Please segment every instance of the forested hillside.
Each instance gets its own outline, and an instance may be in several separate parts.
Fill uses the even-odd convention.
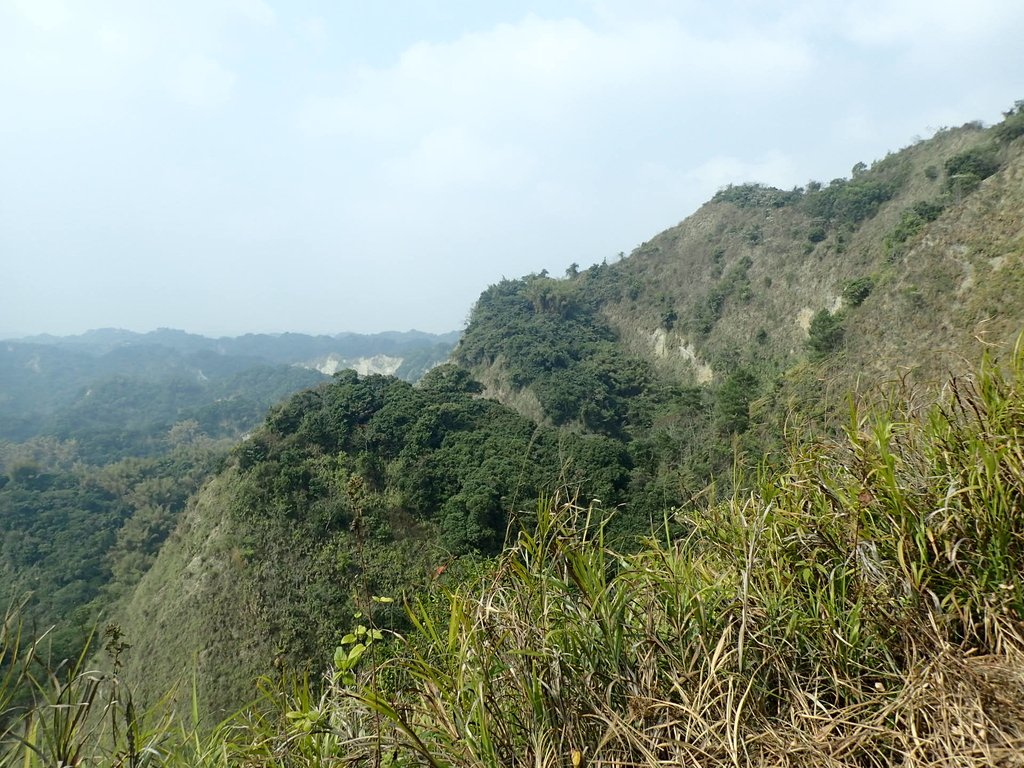
[[[850,177],[784,191],[754,184],[725,188],[690,217],[613,262],[499,282],[482,292],[450,363],[434,368],[417,384],[347,371],[278,405],[222,458],[217,474],[190,497],[171,534],[119,602],[112,631],[117,678],[135,690],[133,705],[196,720],[179,762],[243,755],[254,764],[533,765],[571,764],[1012,765],[1024,748],[1024,570],[1021,523],[1022,350],[1014,345],[1024,325],[1024,103],[993,128],[970,123],[853,169]],[[27,472],[6,482],[20,494],[61,492],[59,481]],[[89,500],[96,514],[118,519],[119,496],[100,482]],[[259,675],[261,700],[219,730],[209,728],[250,699]],[[180,445],[200,467],[202,441]]]
[[[38,633],[56,623],[48,638],[54,659],[73,657],[112,602],[130,591],[150,565],[189,499],[220,466],[234,442],[261,422],[270,407],[295,392],[330,379],[322,373],[296,364],[330,354],[340,363],[345,355],[391,356],[403,366],[397,372],[415,378],[448,356],[451,339],[416,332],[328,337],[251,335],[236,339],[212,339],[167,329],[144,334],[108,329],[71,337],[43,337],[2,343],[0,355],[0,604],[21,604],[23,616]]]
[[[195,505],[191,536],[166,549],[167,570],[155,570],[133,598],[127,634],[146,648],[147,671],[164,638],[153,616],[169,604],[197,625],[197,637],[215,637],[209,626],[259,627],[243,652],[225,641],[225,661],[244,678],[278,659],[300,664],[324,657],[365,595],[400,591],[454,558],[494,555],[506,540],[507,516],[558,490],[585,505],[598,498],[627,549],[627,539],[676,529],[674,511],[722,499],[750,484],[760,467],[782,461],[789,441],[836,431],[848,419],[850,393],[877,394],[887,381],[928,388],[977,361],[986,344],[1005,348],[1024,321],[1021,212],[1024,208],[1024,150],[1010,129],[1024,119],[1016,112],[999,126],[949,129],[870,165],[857,164],[851,177],[787,192],[754,185],[725,189],[688,219],[615,263],[503,281],[483,291],[453,357],[457,365],[437,369],[418,387],[348,374],[327,387],[300,395],[270,414],[263,428],[240,446],[215,487],[219,501]],[[230,618],[218,615],[189,583],[186,566],[215,561],[222,578],[251,595],[231,600]],[[210,661],[204,681],[221,674]],[[175,643],[173,658],[189,652]]]
[[[455,356],[494,396],[540,422],[609,435],[627,444],[634,466],[631,502],[664,507],[683,503],[706,486],[711,475],[728,476],[736,448],[752,457],[781,447],[785,426],[818,430],[833,427],[849,393],[900,380],[933,387],[977,360],[986,345],[1009,346],[1024,323],[1024,279],[1019,258],[1024,242],[1024,155],[1018,134],[1024,115],[1018,110],[990,130],[975,124],[946,130],[871,164],[856,163],[851,177],[787,191],[752,184],[724,189],[689,218],[648,241],[627,258],[581,270],[572,265],[561,280],[542,274],[501,282],[482,293]]]
[[[431,371],[417,388],[389,377],[339,374],[332,383],[302,393],[272,411],[263,427],[235,448],[227,468],[196,499],[156,566],[143,580],[124,613],[123,626],[135,649],[147,694],[155,696],[182,671],[182,659],[198,656],[198,681],[207,705],[228,707],[244,699],[255,675],[272,671],[272,662],[315,672],[357,610],[368,611],[373,595],[412,596],[442,570],[471,571],[480,559],[498,554],[515,516],[532,514],[537,497],[564,486],[577,489],[581,496],[605,498],[613,505],[624,498],[628,476],[619,444],[602,436],[570,434],[535,425],[499,403],[473,396],[479,387],[462,369],[444,365]],[[383,619],[390,628],[407,626],[397,601]]]

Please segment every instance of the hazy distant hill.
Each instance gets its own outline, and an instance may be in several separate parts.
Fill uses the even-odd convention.
[[[212,338],[164,327],[144,334],[120,329],[105,328],[71,336],[38,335],[15,340],[19,342],[85,349],[97,354],[128,346],[160,346],[186,353],[209,351],[231,356],[238,355],[256,357],[270,362],[294,364],[319,356],[334,354],[350,359],[384,354],[398,356],[438,345],[454,345],[460,333],[456,331],[443,334],[431,334],[414,330],[403,332],[390,331],[372,334],[342,333],[334,335],[313,335],[297,333],[263,334],[246,334],[241,336]]]
[[[366,372],[377,366],[413,381],[449,356],[453,338],[415,332],[312,337],[299,334],[251,335],[236,339],[212,339],[167,329],[144,334],[105,328],[65,339],[49,336],[0,343],[0,605],[27,599],[24,618],[41,627],[60,624],[50,638],[54,654],[75,656],[96,619],[114,597],[131,588],[148,568],[194,490],[219,466],[233,442],[260,423],[269,408],[298,391],[330,381],[330,374],[351,367]]]
[[[320,336],[297,334],[265,335],[212,339],[167,328],[143,334],[116,329],[101,329],[70,337],[40,336],[0,342],[0,438],[22,440],[40,433],[64,438],[77,437],[78,421],[84,417],[93,421],[109,418],[112,431],[137,426],[130,410],[118,415],[100,403],[116,388],[118,408],[126,404],[126,390],[136,385],[146,395],[137,399],[138,416],[151,425],[169,425],[186,418],[198,418],[211,435],[232,434],[257,422],[268,406],[292,392],[324,380],[325,375],[350,367],[367,372],[382,364],[397,377],[413,381],[447,357],[457,334],[434,335],[417,332]]]

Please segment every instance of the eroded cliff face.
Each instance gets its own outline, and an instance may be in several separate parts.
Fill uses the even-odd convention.
[[[972,124],[917,143],[856,172],[853,178],[789,192],[752,185],[726,189],[681,223],[653,237],[619,262],[595,266],[545,289],[537,275],[524,279],[524,296],[546,292],[556,298],[537,302],[536,312],[551,323],[563,323],[574,302],[591,307],[626,354],[644,360],[668,380],[686,385],[713,386],[737,366],[781,372],[813,363],[816,372],[823,368],[837,392],[908,376],[911,381],[935,382],[977,360],[980,344],[1010,347],[1024,325],[1024,138],[1002,143],[989,131]],[[538,386],[508,373],[517,340],[510,335],[506,348],[493,343],[483,364],[466,361],[488,384],[488,393],[534,416],[537,405],[518,391]],[[987,177],[965,181],[952,171],[971,154],[987,153],[999,169]],[[484,322],[471,323],[466,335],[497,333]]]
[[[327,375],[332,375],[342,370],[349,369],[354,370],[361,375],[377,374],[384,375],[395,375],[404,361],[402,357],[380,354],[367,357],[346,358],[333,354],[323,357],[308,361],[301,364],[302,367],[318,371]]]
[[[229,514],[238,475],[227,469],[194,496],[171,537],[166,541],[153,565],[117,612],[117,619],[131,647],[124,656],[125,672],[141,701],[152,705],[159,697],[170,696],[173,707],[184,713],[189,710],[193,687],[210,724],[251,695],[254,678],[271,670],[273,638],[258,631],[259,621],[243,587],[246,576],[246,556],[242,533]]]
[[[823,311],[842,319],[842,342],[836,350],[843,368],[864,379],[913,369],[920,378],[935,378],[975,355],[976,337],[995,344],[1011,344],[1024,323],[1022,251],[1024,240],[1024,144],[995,145],[989,132],[968,127],[943,133],[884,159],[848,183],[867,185],[875,175],[893,185],[892,195],[861,221],[823,221],[806,202],[779,204],[779,197],[756,204],[739,203],[724,194],[678,226],[654,238],[623,263],[621,279],[641,284],[638,300],[611,303],[606,314],[640,353],[646,345],[655,360],[663,356],[661,344],[635,344],[636,339],[658,324],[650,309],[670,306],[695,356],[715,366],[716,360],[770,358],[787,367],[805,358],[813,317]],[[968,192],[960,191],[944,168],[958,155],[990,146],[1001,168]],[[934,219],[917,219],[920,210]]]

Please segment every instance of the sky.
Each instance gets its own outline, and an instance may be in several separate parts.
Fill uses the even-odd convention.
[[[777,0],[675,0],[417,0],[0,0],[0,338],[114,327],[144,331],[166,326],[214,336],[286,331],[320,333],[461,329],[479,292],[503,278],[611,260],[685,218],[725,184],[755,181],[785,188],[838,177],[943,128],[974,120],[993,123],[1024,94],[1024,4],[1018,0]]]

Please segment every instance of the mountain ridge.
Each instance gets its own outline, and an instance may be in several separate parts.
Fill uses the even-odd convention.
[[[430,344],[452,344],[458,339],[458,331],[435,334],[415,330],[403,331],[389,331],[366,334],[347,332],[332,334],[308,334],[292,332],[271,333],[249,333],[236,336],[211,337],[171,328],[161,328],[147,332],[137,332],[119,328],[100,328],[77,334],[62,336],[48,334],[2,339],[0,343],[29,344],[83,349],[96,354],[104,354],[122,346],[157,345],[183,352],[212,351],[221,354],[241,354],[261,357],[272,362],[297,362],[298,358],[311,355],[310,350],[322,354],[352,354],[371,349],[377,352],[395,351],[407,347],[420,347]]]
[[[784,451],[795,430],[810,436],[837,432],[849,419],[851,399],[884,398],[886,386],[936,387],[950,374],[966,373],[982,354],[975,338],[981,332],[987,345],[1008,348],[1024,323],[1024,141],[970,124],[946,131],[871,164],[857,164],[851,177],[786,192],[755,184],[726,188],[680,224],[652,238],[622,261],[568,269],[565,279],[539,274],[499,282],[482,292],[449,365],[435,369],[419,389],[394,388],[381,377],[352,375],[294,398],[270,414],[262,428],[234,454],[242,473],[218,481],[219,502],[206,514],[243,516],[242,557],[231,572],[251,589],[279,578],[335,601],[302,609],[330,618],[313,635],[277,626],[294,609],[276,588],[262,589],[263,652],[237,662],[237,669],[266,670],[275,636],[301,647],[327,648],[342,637],[344,610],[366,610],[360,579],[380,566],[359,564],[361,522],[345,530],[317,518],[338,503],[350,511],[372,497],[374,537],[386,548],[413,528],[426,532],[420,546],[379,555],[396,572],[424,574],[423,553],[449,551],[470,570],[524,514],[517,495],[497,491],[530,460],[557,471],[529,490],[568,495],[584,508],[598,498],[625,542],[656,535],[683,536],[672,510],[697,508],[727,497]],[[202,627],[224,621],[188,595],[185,563],[232,556],[213,538],[191,538],[189,556],[169,545],[141,583],[124,629],[145,649],[159,648],[160,638],[140,617],[158,593]],[[284,513],[294,530],[326,525],[336,533],[293,541],[306,559],[287,574],[278,571],[284,551],[259,539]],[[498,462],[488,465],[502,430],[514,423],[521,442]],[[480,431],[483,408],[499,432]],[[128,670],[138,681],[144,670],[129,660]],[[165,679],[147,682],[153,692],[171,683]],[[580,481],[603,477],[597,489]],[[347,563],[343,578],[331,568]]]
[[[844,326],[830,373],[840,387],[855,389],[857,377],[866,384],[910,366],[917,377],[934,380],[977,359],[975,336],[984,333],[988,343],[1010,345],[1022,318],[1017,310],[1024,298],[1014,274],[1024,235],[1014,224],[1024,203],[1021,193],[1024,164],[1020,141],[992,142],[995,131],[970,123],[960,128],[945,130],[868,166],[858,163],[854,177],[787,191],[752,184],[723,189],[683,222],[653,237],[620,262],[597,265],[557,281],[538,274],[518,280],[524,293],[546,290],[560,294],[564,302],[589,301],[625,350],[686,384],[707,383],[735,365],[769,369],[775,376],[807,359],[811,323],[817,314]],[[456,358],[487,379],[494,393],[520,390],[512,374],[490,369],[494,355],[475,349],[481,336],[492,331],[477,313],[455,352]],[[944,167],[970,153],[990,149],[999,166],[966,193]],[[931,221],[917,220],[915,209],[931,206],[939,210]],[[915,333],[901,339],[899,329],[915,324]],[[997,282],[988,278],[1012,264]]]

